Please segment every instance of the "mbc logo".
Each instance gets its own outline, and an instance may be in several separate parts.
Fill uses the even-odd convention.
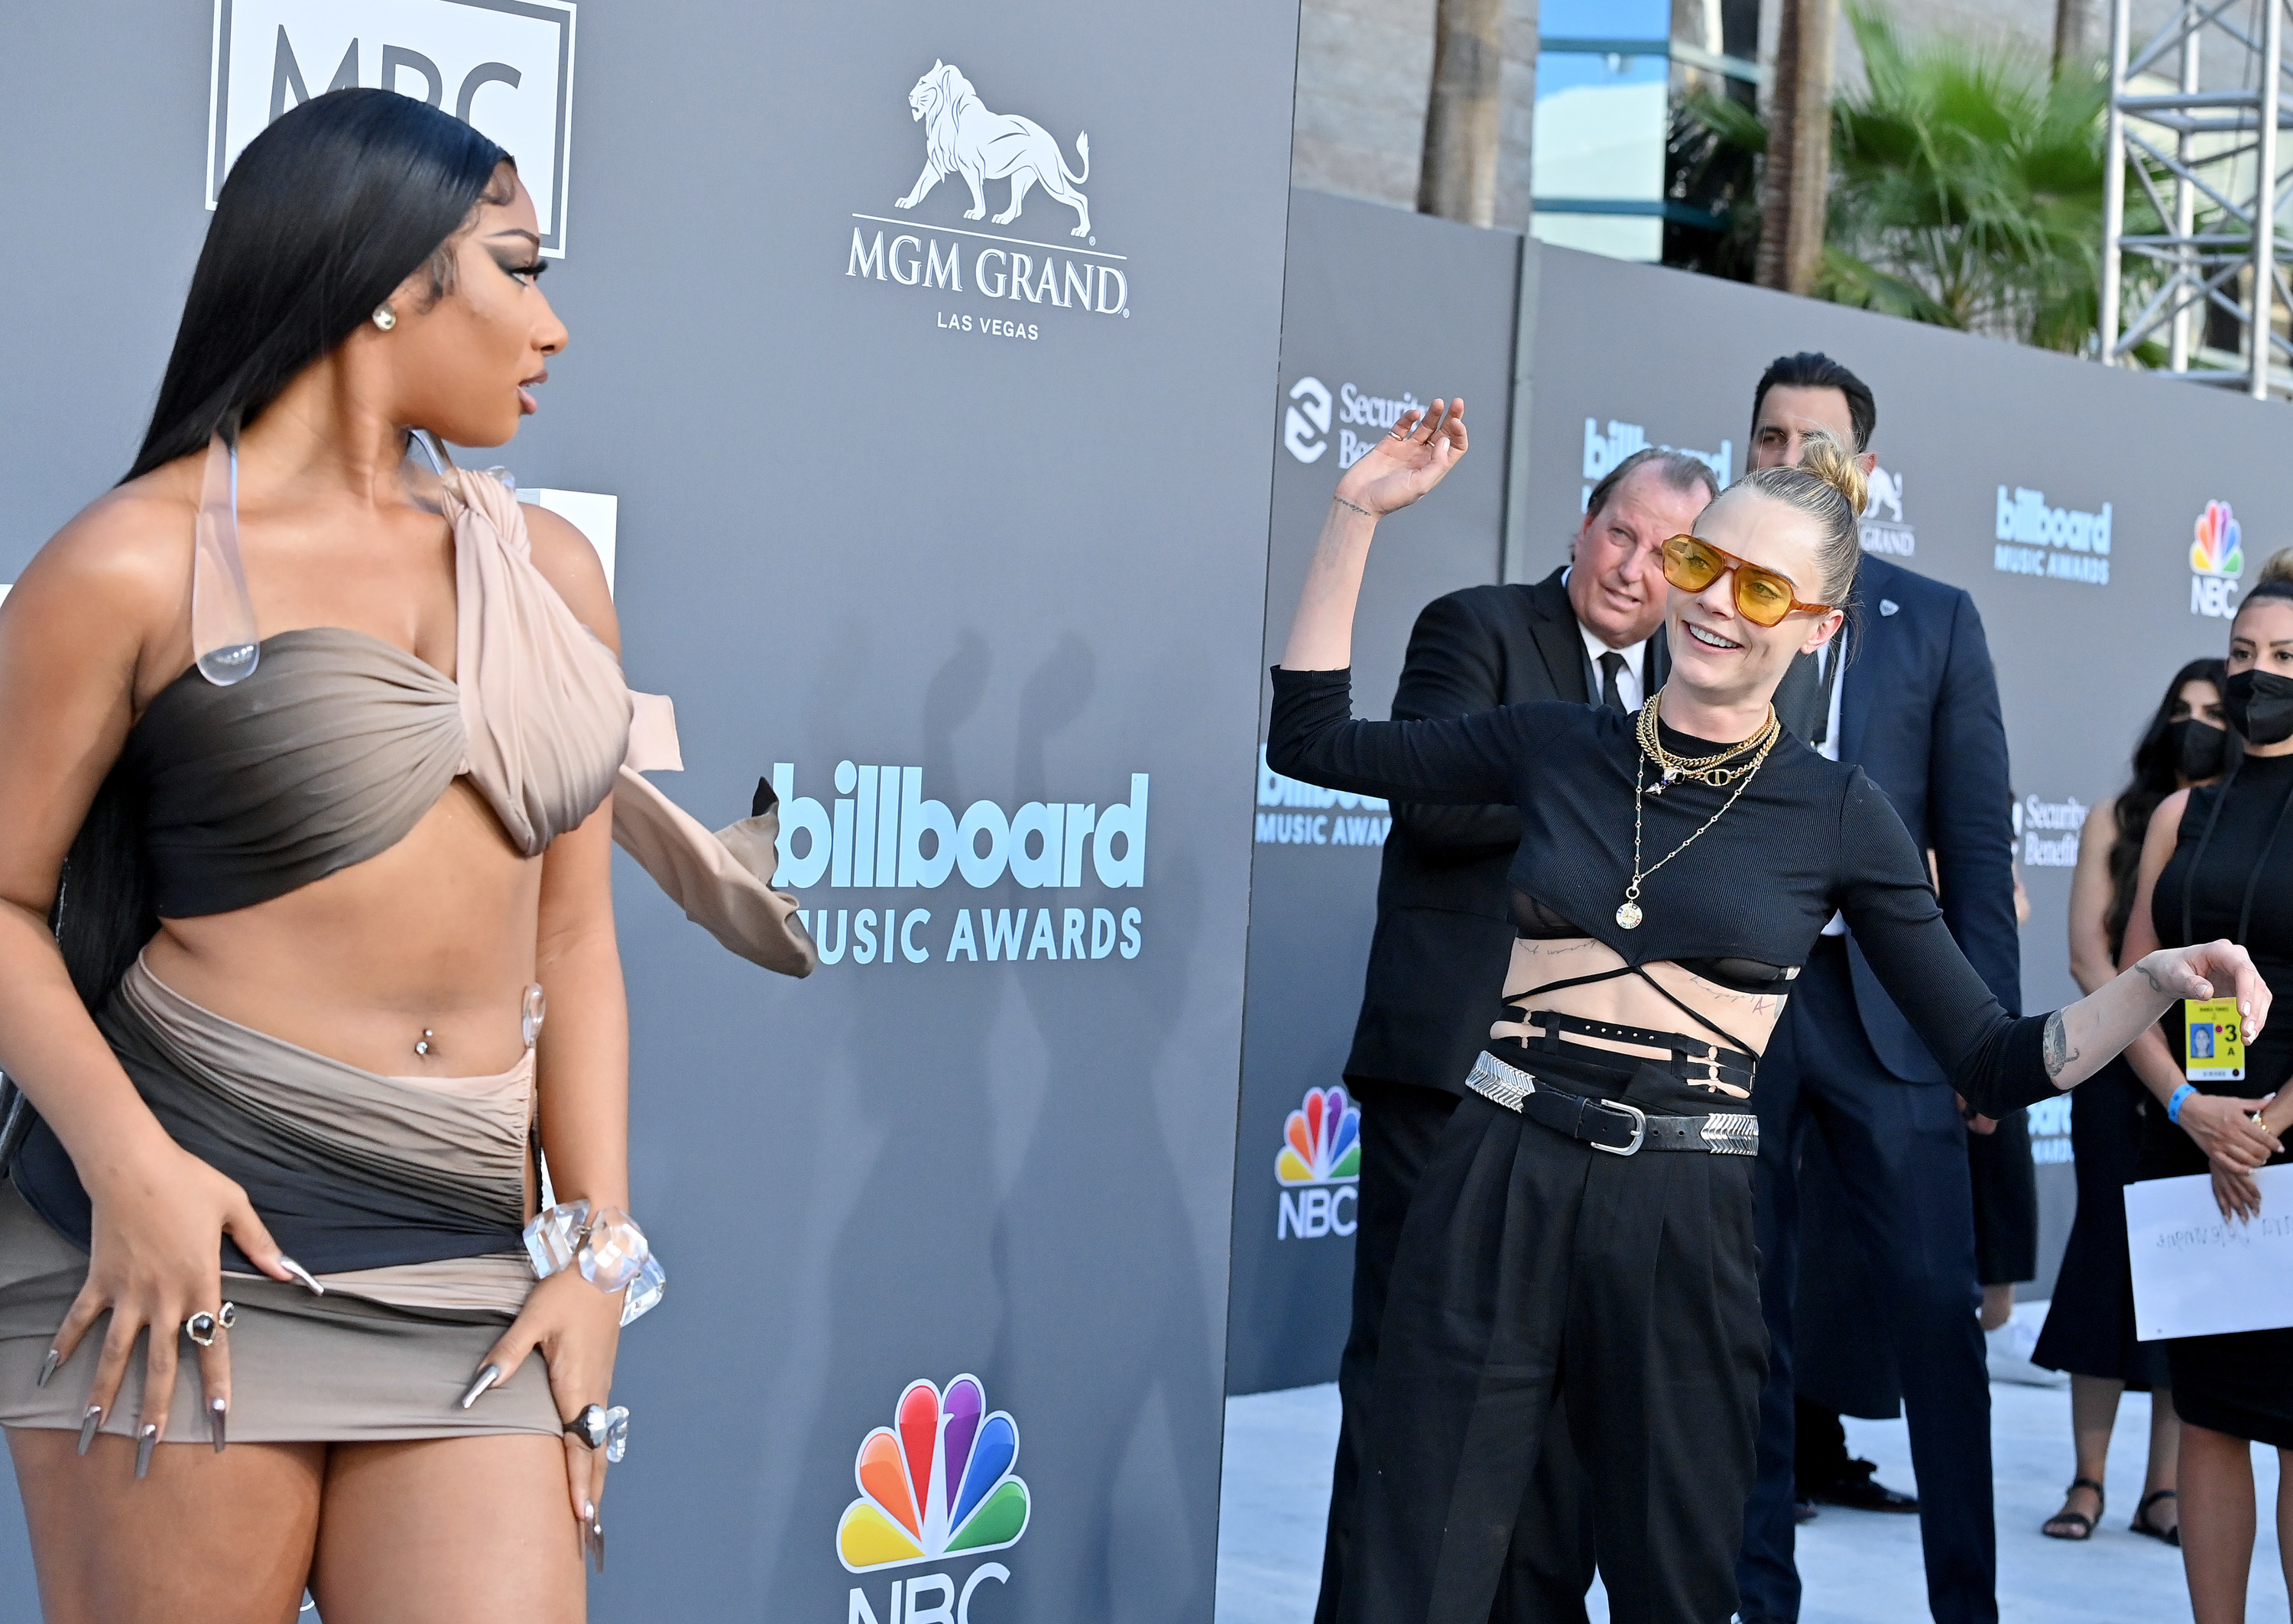
[[[920,767],[857,765],[847,759],[835,767],[833,805],[797,795],[794,764],[774,764],[771,780],[782,811],[775,885],[800,892],[825,879],[831,887],[937,888],[957,871],[969,886],[985,890],[1008,877],[1026,888],[1080,886],[1087,866],[1108,888],[1141,887],[1145,883],[1149,774],[1130,774],[1130,800],[1107,805],[1028,802],[1011,813],[993,800],[976,800],[958,817],[945,802],[923,797]]]
[[[415,96],[474,125],[513,155],[538,209],[546,256],[562,256],[564,246],[575,14],[572,0],[220,0],[216,7],[206,201],[213,207],[231,161],[273,119],[317,93],[352,86],[383,87]]]

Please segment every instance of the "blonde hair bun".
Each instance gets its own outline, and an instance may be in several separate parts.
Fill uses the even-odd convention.
[[[1860,516],[1868,504],[1868,479],[1854,456],[1827,432],[1813,429],[1805,435],[1799,468],[1828,484],[1845,499],[1853,515]]]
[[[2254,586],[2278,582],[2293,583],[2293,545],[2275,551],[2265,562]]]

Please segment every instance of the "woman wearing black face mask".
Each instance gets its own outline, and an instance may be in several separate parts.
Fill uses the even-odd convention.
[[[2156,1109],[2139,1078],[2121,1056],[2072,1097],[2071,1114],[2078,1194],[2077,1214],[2033,1362],[2070,1373],[2076,1468],[2062,1509],[2041,1527],[2049,1537],[2084,1541],[2103,1515],[2104,1464],[2120,1396],[2128,1386],[2153,1394],[2148,1470],[2131,1531],[2178,1544],[2175,1490],[2179,1432],[2162,1345],[2135,1340],[2122,1189],[2135,1175],[2144,1109]],[[2095,806],[2086,825],[2070,901],[2070,969],[2083,990],[2101,985],[2117,974],[2146,834],[2159,804],[2176,792],[2217,780],[2236,746],[2224,713],[2224,663],[2214,658],[2191,661],[2175,675],[2133,754],[2133,779],[2118,796]]]
[[[2225,933],[2246,946],[2272,990],[2293,987],[2293,583],[2265,579],[2248,593],[2233,622],[2223,692],[2224,716],[2240,736],[2244,751],[2220,785],[2180,792],[2159,804],[2146,836],[2122,951],[2129,962],[2163,943]],[[2281,1491],[2276,1515],[2281,1554],[2293,1562],[2293,1392],[2284,1375],[2293,1365],[2293,1329],[2176,1339],[2166,1344],[2174,1399],[2183,1424],[2178,1472],[2185,1566],[2197,1624],[2243,1619],[2256,1520],[2250,1444],[2264,1442],[2280,1450]],[[2286,1156],[2281,1136],[2293,1119],[2293,1029],[2266,1030],[2247,1049],[2243,1081],[2185,1080],[2181,1011],[2177,1007],[2125,1053],[2163,1110],[2147,1113],[2138,1176],[2146,1179],[2208,1171],[2224,1217],[2257,1216],[2261,1206],[2253,1169]]]

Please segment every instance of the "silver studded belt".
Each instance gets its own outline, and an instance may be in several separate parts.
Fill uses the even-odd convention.
[[[1645,1151],[1689,1151],[1732,1155],[1756,1155],[1759,1137],[1757,1117],[1748,1112],[1718,1112],[1706,1115],[1652,1115],[1624,1101],[1575,1095],[1543,1083],[1532,1075],[1483,1051],[1466,1081],[1470,1088],[1498,1105],[1527,1117],[1555,1132],[1587,1143],[1595,1150],[1626,1157]]]

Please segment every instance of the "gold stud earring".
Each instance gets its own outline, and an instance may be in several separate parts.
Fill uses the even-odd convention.
[[[385,303],[376,309],[371,318],[374,326],[381,331],[387,332],[393,329],[399,319],[390,303]]]

